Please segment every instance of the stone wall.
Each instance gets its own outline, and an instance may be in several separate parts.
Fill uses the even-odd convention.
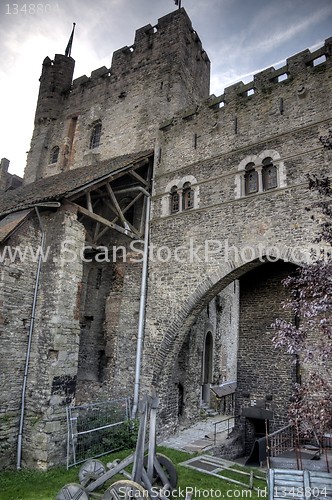
[[[23,179],[15,174],[11,174],[8,172],[9,166],[10,163],[8,159],[4,158],[2,158],[0,164],[0,193],[2,192],[3,193],[9,190],[13,190],[22,185]]]
[[[208,97],[209,91],[209,61],[185,11],[180,9],[158,20],[157,26],[148,25],[136,31],[134,44],[130,47],[123,47],[113,54],[111,68],[102,67],[92,72],[90,78],[84,75],[71,82],[74,60],[57,54],[53,63],[47,57],[44,62],[39,98],[36,111],[35,126],[25,173],[25,183],[66,170],[92,164],[97,161],[115,157],[119,155],[153,148],[159,123],[181,109]],[[89,145],[92,128],[99,120],[102,125],[100,145],[90,150]],[[50,155],[54,146],[60,147],[58,162],[50,163]]]
[[[331,93],[331,38],[313,55],[307,50],[288,59],[284,68],[264,70],[247,85],[240,83],[226,89],[222,96],[208,98],[209,62],[183,8],[159,20],[157,27],[147,26],[137,31],[134,45],[115,52],[111,69],[101,68],[72,82],[73,60],[57,54],[53,62],[45,58],[34,131],[26,172],[25,183],[72,168],[91,165],[121,154],[155,147],[147,304],[141,393],[154,385],[160,397],[159,431],[165,435],[179,427],[179,415],[185,425],[199,418],[202,389],[202,361],[206,333],[211,332],[214,348],[211,381],[216,382],[238,378],[237,408],[246,406],[251,400],[270,401],[276,427],[282,424],[293,378],[290,361],[272,350],[270,324],[281,311],[280,302],[284,295],[279,281],[290,269],[280,264],[263,264],[270,260],[302,264],[318,230],[308,210],[318,199],[307,187],[307,173],[330,174],[331,152],[323,149],[318,137],[325,135],[332,122],[327,101]],[[23,464],[44,467],[63,461],[66,435],[65,405],[133,394],[141,272],[142,262],[118,259],[108,264],[84,263],[80,257],[68,262],[63,242],[70,239],[73,251],[79,256],[85,241],[85,231],[72,208],[65,206],[55,212],[41,211],[51,257],[43,263],[39,290],[27,386],[23,450]],[[20,397],[37,264],[29,256],[22,262],[1,262],[0,332],[5,355],[1,361],[1,464],[11,464],[15,455]],[[277,186],[246,195],[244,189],[245,166],[252,162],[261,173],[264,158],[271,157],[277,171]],[[41,236],[38,221],[33,215],[6,244],[38,247]],[[190,181],[194,205],[171,214],[170,191],[174,185],[180,190]],[[92,128],[100,119],[102,126],[101,144],[92,150],[88,149]],[[50,152],[56,144],[60,149],[58,161],[49,165]],[[108,234],[108,243],[123,243],[123,239]],[[327,61],[317,66],[313,62],[324,53]]]
[[[238,326],[239,308],[239,291],[238,284],[234,282],[217,295],[202,311],[190,329],[181,347],[173,370],[171,386],[178,392],[178,412],[180,425],[188,426],[204,415],[201,409],[202,402],[213,405],[212,396],[209,390],[205,393],[203,387],[207,375],[207,383],[215,385],[225,382],[236,381],[237,369]],[[206,338],[210,333],[212,341],[211,352],[206,356],[205,350],[207,349]],[[208,374],[205,366],[207,359],[211,364]]]
[[[134,383],[138,317],[142,266],[140,254],[127,254],[127,261],[99,262],[95,255],[82,253],[85,240],[85,227],[78,222],[76,212],[66,206],[54,213],[41,209],[41,220],[45,233],[45,240],[30,354],[25,402],[22,450],[22,465],[45,468],[65,461],[67,432],[66,405],[83,404],[120,397],[131,396]],[[1,263],[0,330],[2,345],[1,375],[0,462],[2,466],[11,466],[15,464],[22,386],[38,260],[41,241],[41,229],[34,211],[25,224],[0,249],[0,254],[10,248],[12,252],[19,246],[23,257],[12,262],[7,258]]]
[[[79,337],[78,291],[82,276],[82,266],[79,260],[69,264],[64,259],[62,241],[68,239],[75,242],[77,251],[84,241],[84,230],[76,220],[76,214],[62,210],[55,214],[44,212],[42,216],[42,223],[46,233],[44,258],[39,283],[28,373],[23,434],[23,442],[22,465],[37,465],[42,468],[64,460],[66,445],[66,426],[65,405],[73,401],[75,396]],[[38,221],[35,217],[25,224],[23,230],[6,242],[7,246],[15,247],[19,245],[23,252],[28,250],[24,259],[17,259],[13,262],[6,261],[1,276],[5,300],[2,305],[3,322],[1,335],[6,349],[6,356],[3,360],[1,397],[4,398],[0,408],[4,409],[10,436],[6,445],[5,462],[11,462],[16,458],[13,452],[17,444],[17,428],[26,355],[37,266],[37,259],[29,256],[31,250],[35,257],[41,242],[41,235]],[[10,391],[8,384],[13,384]]]
[[[28,256],[23,265],[19,260],[11,263],[8,257],[0,263],[0,311],[1,363],[0,378],[1,391],[0,396],[0,406],[1,410],[0,419],[0,467],[7,467],[15,464],[17,445],[20,403],[28,336],[29,325],[31,320],[31,310],[36,270],[37,264]],[[23,247],[27,242],[35,248],[40,242],[40,236],[37,222],[31,220],[22,226],[20,238],[13,236],[9,243],[15,247],[19,245]],[[0,245],[2,256],[5,249],[5,245]]]
[[[259,264],[266,254],[273,258],[300,264],[304,262],[303,252],[311,246],[318,229],[307,210],[316,202],[316,195],[308,191],[307,173],[330,174],[331,152],[325,151],[318,139],[331,127],[331,118],[326,107],[326,96],[330,95],[331,43],[330,38],[322,49],[326,56],[326,62],[316,67],[312,62],[319,54],[305,51],[288,59],[283,70],[288,74],[287,80],[279,83],[273,68],[254,76],[252,87],[256,88],[253,95],[247,96],[246,86],[240,84],[228,88],[219,100],[224,102],[224,107],[219,107],[218,99],[203,103],[191,113],[180,113],[161,128],[158,140],[154,178],[153,211],[151,226],[151,240],[155,246],[154,253],[161,256],[158,262],[150,260],[147,314],[147,347],[144,372],[146,384],[157,383],[162,396],[161,415],[165,432],[171,432],[177,425],[177,397],[169,392],[169,381],[173,381],[173,368],[184,340],[201,311],[221,289]],[[278,171],[278,188],[247,195],[240,188],[246,164],[253,161],[260,168],[265,157],[272,157]],[[182,186],[190,178],[195,200],[193,208],[172,214],[170,210],[170,191],[172,186]],[[157,359],[153,369],[147,360],[152,353]]]
[[[142,263],[137,261],[140,256],[132,254],[134,261],[130,263],[130,255],[127,263],[120,260],[114,263],[101,263],[95,262],[85,265],[85,277],[83,281],[81,308],[81,330],[78,369],[78,380],[75,404],[81,404],[121,397],[132,396],[134,383],[139,306]]]
[[[288,424],[287,408],[293,389],[293,385],[296,381],[295,372],[294,357],[274,348],[272,341],[275,332],[272,326],[276,318],[282,318],[293,323],[294,320],[287,311],[283,309],[282,304],[288,297],[288,291],[282,284],[282,280],[296,271],[293,265],[282,263],[270,263],[262,266],[244,275],[240,280],[241,297],[240,302],[239,347],[237,366],[237,382],[236,415],[242,415],[243,408],[247,407],[267,409],[273,411],[273,418],[269,419],[268,428],[269,432],[273,432]],[[246,454],[250,452],[255,435],[251,430],[257,419],[241,416],[240,428],[246,430],[245,439]],[[264,435],[265,433],[265,424],[264,419],[262,423]]]

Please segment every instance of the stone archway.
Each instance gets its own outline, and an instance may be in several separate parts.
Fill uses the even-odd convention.
[[[230,261],[206,278],[197,288],[194,292],[179,309],[177,318],[169,327],[162,341],[156,354],[154,366],[154,371],[152,379],[152,384],[157,387],[161,398],[160,411],[160,415],[163,422],[165,422],[165,428],[170,429],[175,428],[171,410],[174,405],[172,393],[170,386],[171,375],[174,370],[177,355],[185,337],[203,308],[224,288],[235,280],[240,278],[250,271],[258,268],[268,262],[278,261],[278,258],[273,259],[270,252],[269,259],[260,257],[250,261],[234,262]],[[299,262],[291,262],[291,258],[284,260],[298,266]],[[280,259],[279,262],[285,262]]]

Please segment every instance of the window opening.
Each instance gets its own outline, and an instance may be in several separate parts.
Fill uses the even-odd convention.
[[[267,157],[263,161],[262,177],[263,183],[263,190],[267,190],[272,189],[277,187],[277,169],[275,165],[273,165],[272,158]]]
[[[191,189],[191,184],[188,182],[184,184],[183,189],[183,209],[186,210],[193,208],[194,204],[194,192],[192,188]]]
[[[245,168],[246,172],[245,173],[245,194],[249,194],[258,192],[258,174],[255,169],[255,164],[253,163],[249,163]]]
[[[171,213],[175,213],[179,211],[179,195],[177,191],[177,186],[173,186],[171,190]]]
[[[60,151],[58,146],[56,146],[52,148],[50,156],[50,164],[53,164],[57,163],[59,155],[59,151]]]
[[[97,123],[93,128],[90,139],[90,149],[93,149],[99,146],[100,144],[101,135],[102,125],[101,123]]]

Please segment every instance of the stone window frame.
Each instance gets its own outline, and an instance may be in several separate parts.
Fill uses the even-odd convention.
[[[103,123],[99,120],[92,125],[92,129],[90,134],[89,147],[90,150],[94,149],[100,146],[101,144],[102,124]]]
[[[180,198],[178,190],[178,188],[175,184],[171,189],[170,194],[170,211],[171,213],[175,213],[179,212],[180,202]]]
[[[60,153],[60,149],[59,146],[55,145],[51,150],[49,159],[49,163],[50,165],[54,165],[58,162]]]
[[[284,163],[281,159],[280,154],[274,150],[264,150],[257,155],[249,155],[242,160],[238,166],[237,172],[235,176],[235,199],[256,195],[265,192],[273,191],[286,186],[286,172]],[[245,177],[246,173],[246,167],[252,163],[257,174],[258,178],[258,187],[257,191],[248,193],[246,189],[246,181]],[[263,181],[263,168],[271,165],[273,165],[276,169],[276,187],[265,187]],[[269,159],[269,163],[265,162]]]
[[[199,207],[199,187],[196,178],[191,175],[180,178],[174,179],[167,184],[164,195],[162,199],[162,217],[172,215],[189,211]],[[178,196],[178,203],[179,205],[177,210],[174,209],[174,200],[176,193]],[[189,198],[191,200],[188,207]]]

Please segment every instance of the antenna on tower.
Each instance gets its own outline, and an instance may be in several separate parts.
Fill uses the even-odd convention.
[[[65,50],[65,55],[66,57],[70,57],[71,56],[71,52],[73,41],[74,34],[76,23],[73,23],[73,27],[72,32],[69,39],[67,46]]]
[[[180,10],[181,7],[181,1],[183,0],[174,0],[175,4],[177,5]]]

